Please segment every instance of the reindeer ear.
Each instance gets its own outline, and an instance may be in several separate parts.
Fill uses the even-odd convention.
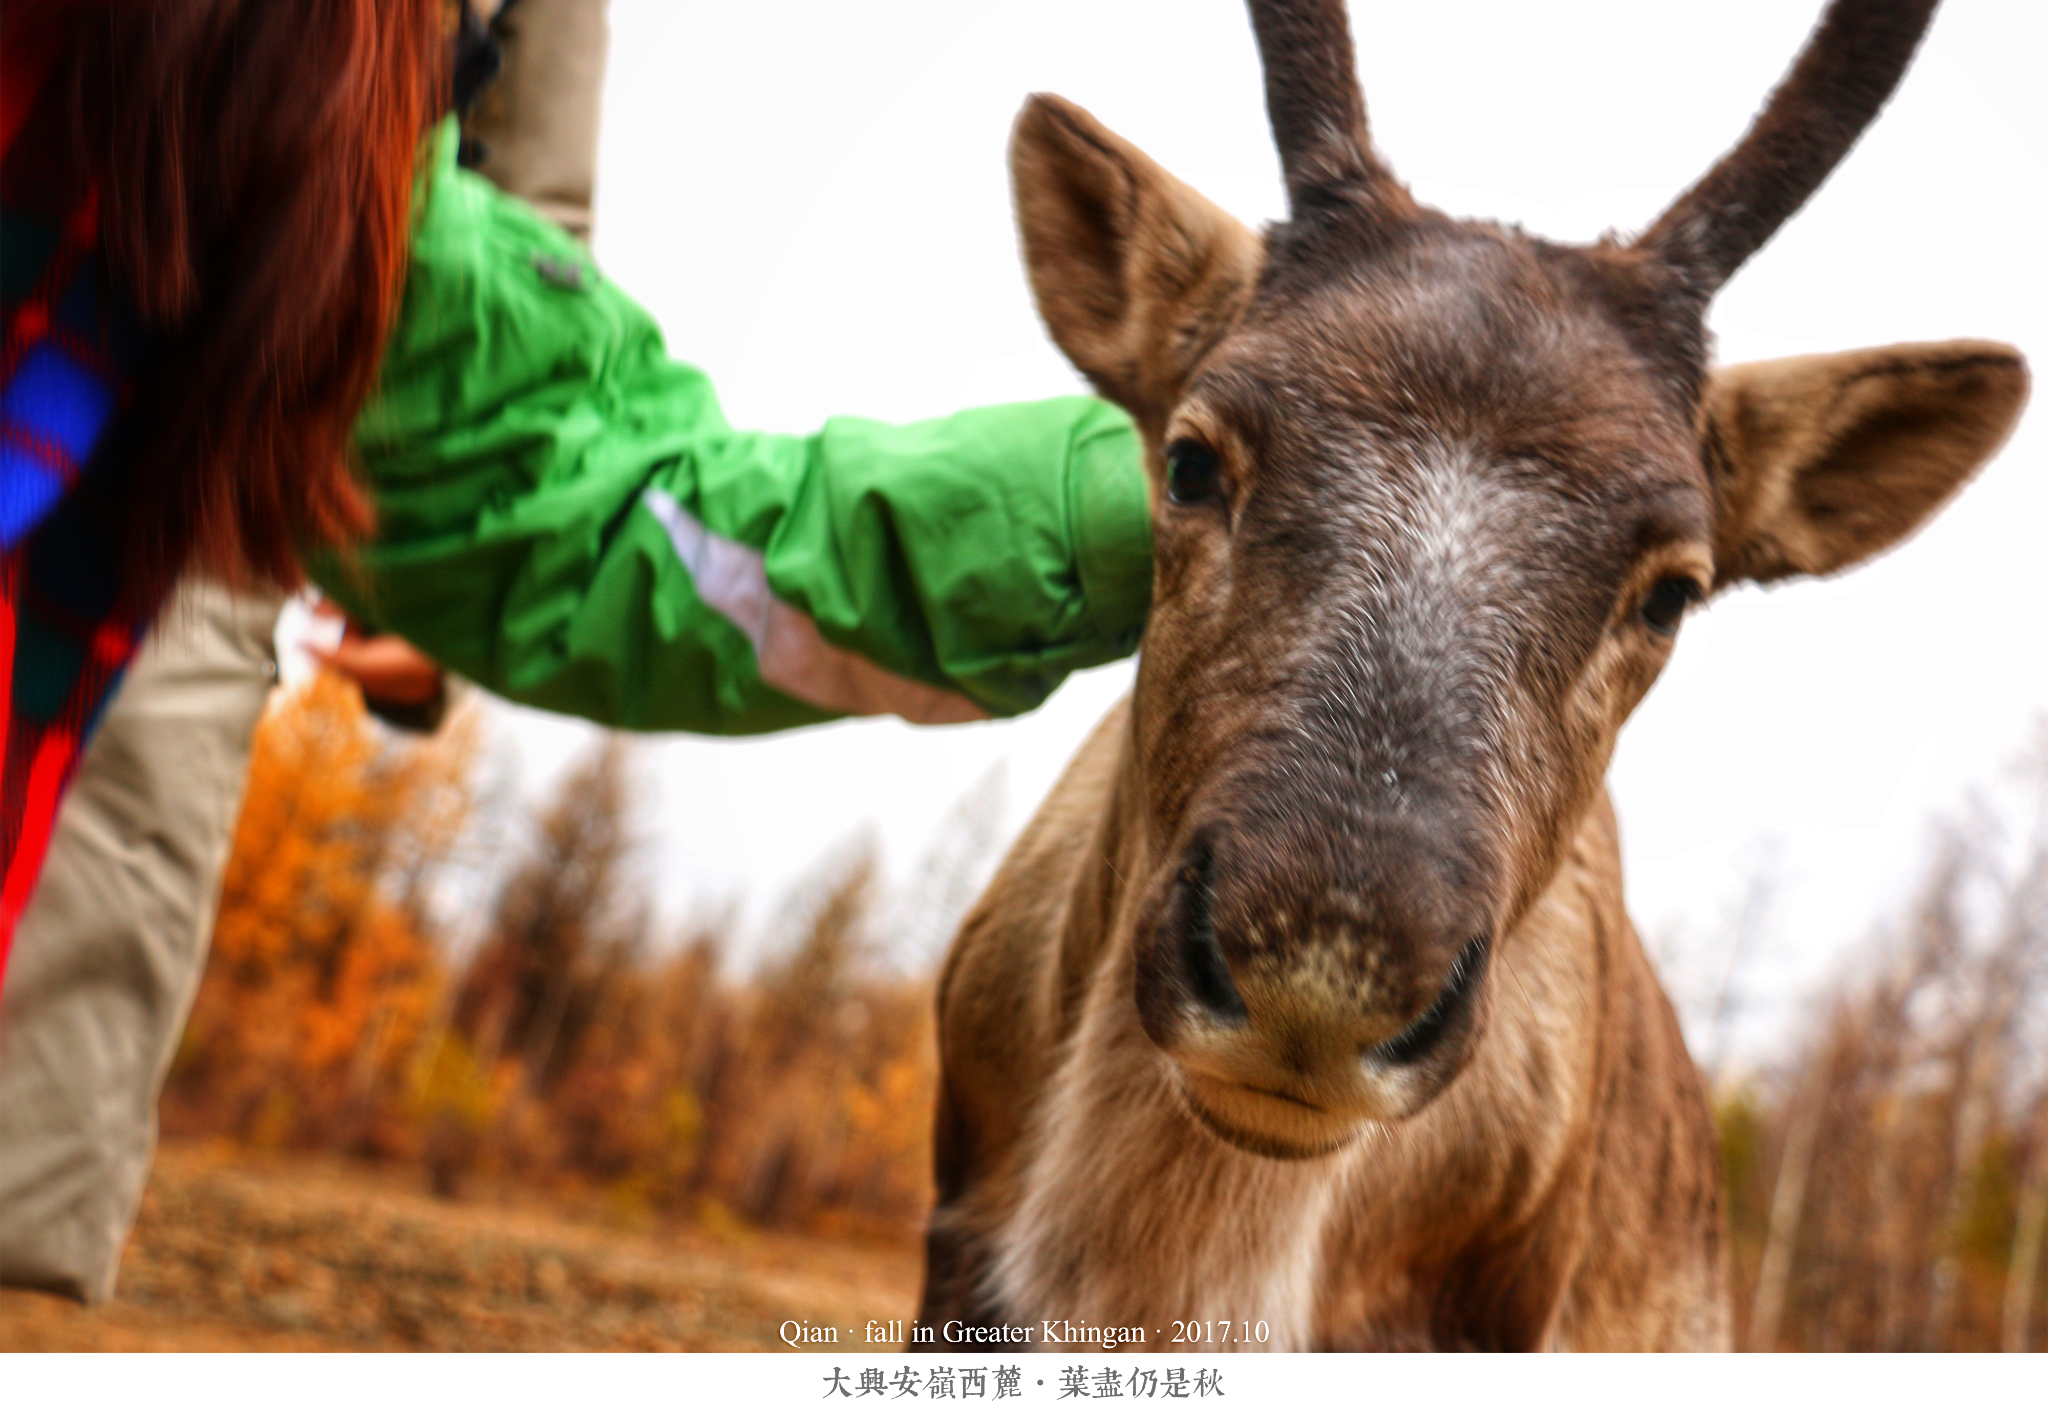
[[[1250,297],[1263,260],[1262,243],[1252,232],[1076,106],[1052,95],[1036,95],[1028,100],[1014,127],[1010,158],[1025,260],[1039,308],[1056,343],[1105,397],[1125,407],[1154,439],[1196,365],[1237,319]]]
[[[1704,438],[1716,494],[1716,585],[1834,572],[1872,556],[1913,533],[2004,442],[2025,402],[2029,382],[2026,364],[2017,350],[1994,342],[1961,341],[1897,346],[1728,367],[1712,372],[1703,401]]]

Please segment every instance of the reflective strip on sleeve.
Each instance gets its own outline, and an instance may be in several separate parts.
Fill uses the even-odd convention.
[[[775,597],[769,588],[762,553],[710,531],[665,489],[647,488],[641,502],[663,526],[700,599],[739,628],[752,644],[763,681],[779,690],[822,709],[861,715],[892,713],[917,724],[949,724],[988,718],[988,713],[963,695],[904,678],[826,640],[810,616]]]

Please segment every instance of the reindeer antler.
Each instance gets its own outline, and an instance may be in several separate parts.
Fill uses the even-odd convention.
[[[1392,185],[1391,176],[1371,151],[1363,96],[1357,76],[1344,0],[1247,0],[1263,63],[1268,112],[1295,214],[1336,201],[1355,201],[1360,193]]]
[[[1673,205],[1637,243],[1685,272],[1702,301],[1720,287],[1813,193],[1861,135],[1894,90],[1931,19],[1937,0],[1833,0],[1792,68],[1739,143]]]

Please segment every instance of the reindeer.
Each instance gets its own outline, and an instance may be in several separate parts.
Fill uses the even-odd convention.
[[[1342,0],[1250,0],[1290,217],[1256,236],[1070,102],[1041,94],[1021,111],[1011,153],[1024,256],[1050,334],[1095,387],[1134,417],[1154,483],[1155,595],[1132,695],[1089,738],[960,930],[940,979],[936,1186],[921,1320],[934,1342],[989,1343],[1003,1324],[1042,1344],[1041,1321],[1142,1330],[1149,1346],[1707,1348],[1729,1341],[1713,1132],[1702,1082],[1624,909],[1615,819],[1601,783],[1619,727],[1659,673],[1690,608],[1733,583],[1829,574],[1877,553],[1915,530],[2002,442],[2026,397],[2027,368],[2012,348],[1959,340],[1709,369],[1705,310],[1714,293],[1825,178],[1891,93],[1931,15],[1934,0],[1836,0],[1747,135],[1638,239],[1567,247],[1418,205],[1371,149]]]

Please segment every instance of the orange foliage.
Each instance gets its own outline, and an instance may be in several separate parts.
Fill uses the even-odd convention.
[[[399,1075],[442,990],[443,973],[415,907],[393,892],[395,856],[443,847],[461,825],[461,794],[471,738],[458,727],[432,742],[387,745],[364,716],[355,691],[337,678],[323,676],[281,698],[259,727],[235,846],[223,888],[208,970],[197,997],[165,1102],[166,1119],[175,1130],[225,1132],[277,1144],[367,1144],[381,1125],[372,1109],[384,1087]]]

